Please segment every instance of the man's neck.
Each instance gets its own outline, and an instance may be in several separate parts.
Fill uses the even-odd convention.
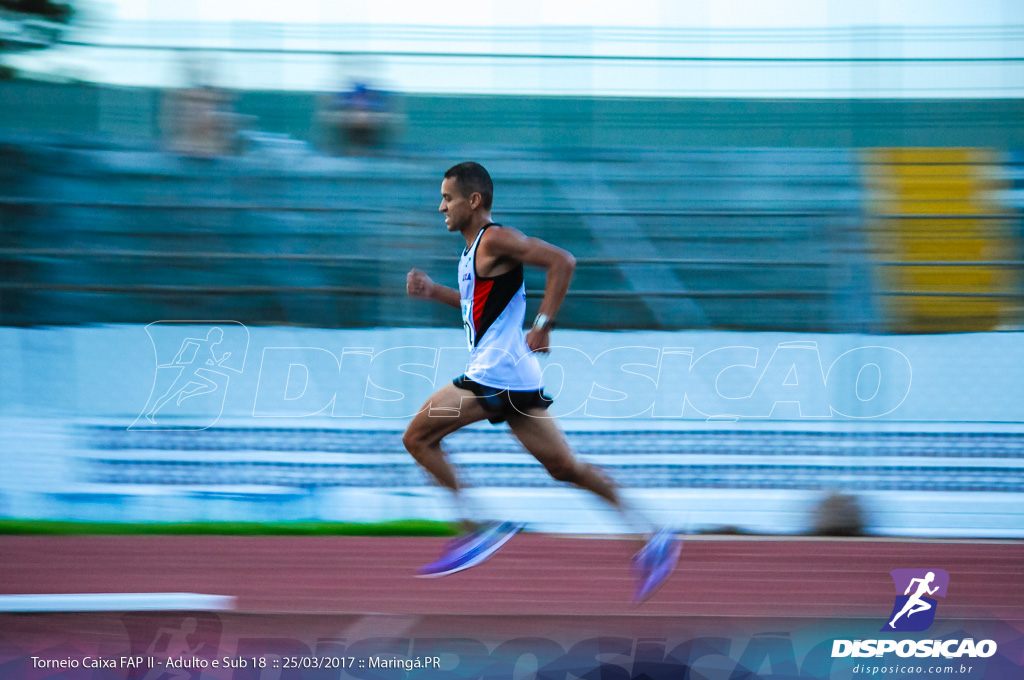
[[[486,213],[475,217],[471,226],[462,231],[462,234],[466,241],[467,248],[471,246],[479,233],[482,229],[492,223],[490,213]]]

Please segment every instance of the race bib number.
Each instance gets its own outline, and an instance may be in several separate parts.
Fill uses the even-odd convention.
[[[473,349],[475,342],[475,335],[472,322],[472,308],[471,301],[463,299],[461,302],[461,309],[464,326],[466,332],[467,344],[470,351]]]

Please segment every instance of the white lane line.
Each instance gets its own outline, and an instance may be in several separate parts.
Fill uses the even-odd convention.
[[[69,612],[92,611],[230,611],[235,609],[236,597],[230,596],[190,593],[97,593],[93,594],[32,594],[0,595],[0,612]]]

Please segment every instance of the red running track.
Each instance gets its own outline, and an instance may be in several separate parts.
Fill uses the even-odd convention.
[[[192,592],[236,596],[238,611],[254,613],[295,613],[516,616],[620,616],[885,617],[892,607],[894,591],[888,572],[895,568],[942,568],[950,573],[950,587],[942,605],[944,616],[1024,621],[1024,542],[1007,542],[697,538],[686,541],[676,574],[651,600],[640,606],[629,603],[633,585],[627,568],[635,545],[625,540],[586,539],[527,534],[514,539],[486,564],[442,579],[415,579],[415,567],[434,560],[445,540],[437,538],[320,537],[0,537],[0,590],[7,594],[44,593]]]

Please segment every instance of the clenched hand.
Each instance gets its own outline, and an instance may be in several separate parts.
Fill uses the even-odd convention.
[[[414,268],[407,275],[407,292],[410,296],[425,299],[431,299],[435,284],[430,277],[423,272]]]

